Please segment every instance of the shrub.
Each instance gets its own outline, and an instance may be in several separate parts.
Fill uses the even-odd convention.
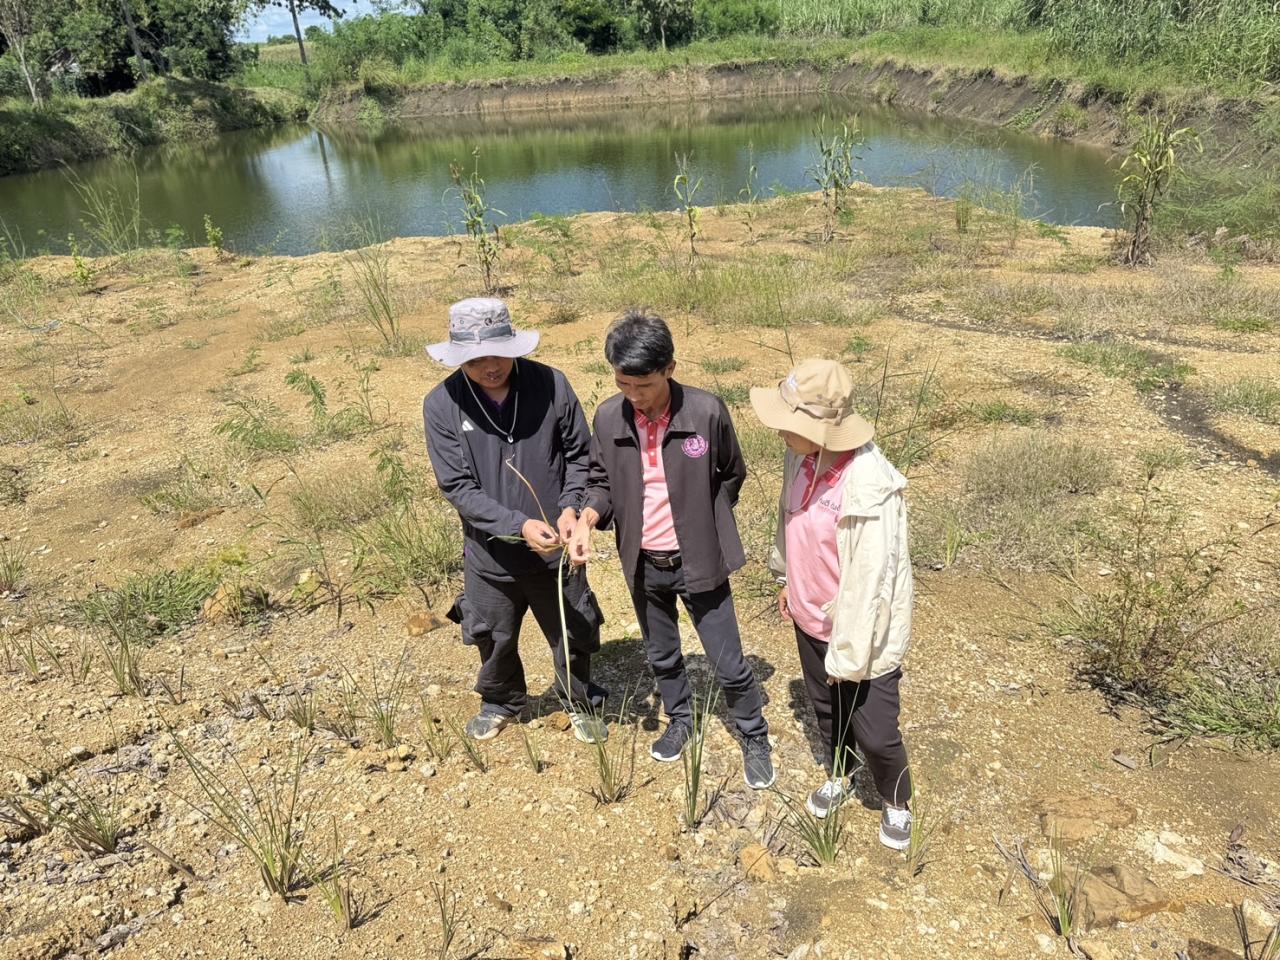
[[[150,642],[156,637],[176,630],[195,619],[204,600],[219,583],[218,565],[199,564],[180,568],[130,576],[114,589],[103,588],[96,590],[81,602],[82,613],[88,622],[108,627],[115,636]]]
[[[1093,511],[1092,498],[1111,480],[1112,466],[1090,444],[1062,439],[1039,431],[994,440],[989,446],[976,450],[964,468],[962,485],[957,494],[922,504],[913,518],[912,550],[917,559],[946,566],[957,561],[967,549],[977,550],[984,561],[1003,567],[1034,569],[1054,568],[1071,558]]]
[[[780,12],[777,4],[763,0],[695,0],[693,7],[693,28],[695,37],[702,39],[717,39],[747,34],[760,35],[771,35],[777,32],[780,21]]]

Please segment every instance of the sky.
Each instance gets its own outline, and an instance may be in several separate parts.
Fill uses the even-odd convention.
[[[246,20],[237,38],[249,42],[262,42],[270,35],[293,35],[292,20],[289,11],[283,7],[269,6],[256,18]],[[335,5],[344,12],[344,19],[373,12],[373,0],[335,0]],[[316,24],[327,27],[328,21],[312,11],[306,11],[299,14],[299,21],[304,31],[309,25]]]

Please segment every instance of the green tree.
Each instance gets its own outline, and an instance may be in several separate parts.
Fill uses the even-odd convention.
[[[328,19],[337,19],[343,17],[343,11],[339,9],[329,0],[257,0],[256,5],[259,11],[270,6],[288,10],[291,16],[301,61],[305,66],[308,62],[303,32],[299,20],[299,13],[311,10]]]
[[[0,34],[4,39],[9,50],[13,55],[26,84],[33,103],[40,107],[44,101],[45,72],[36,53],[33,41],[41,29],[35,5],[26,0],[0,0]]]
[[[665,52],[669,42],[676,43],[687,39],[693,23],[693,0],[633,0],[633,7],[636,16],[645,32],[652,38],[656,37]]]

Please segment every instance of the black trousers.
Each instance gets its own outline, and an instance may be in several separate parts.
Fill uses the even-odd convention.
[[[482,698],[484,712],[517,716],[527,704],[526,678],[517,646],[524,614],[531,609],[552,650],[556,678],[555,691],[560,701],[578,709],[601,709],[608,691],[590,681],[590,656],[600,648],[600,628],[603,618],[583,570],[566,570],[564,586],[565,618],[568,631],[568,671],[566,665],[555,571],[540,572],[512,581],[493,581],[464,564],[464,591],[450,612],[450,618],[461,624],[464,643],[476,646],[482,662],[474,689]]]
[[[827,643],[818,640],[796,627],[797,644],[805,683],[827,753],[827,768],[834,774],[838,760],[841,773],[847,775],[856,768],[855,745],[861,750],[881,797],[897,806],[907,806],[912,790],[906,750],[899,727],[901,667],[868,681],[843,681],[828,685],[825,664]]]
[[[655,674],[664,709],[671,721],[692,726],[691,692],[685,668],[678,625],[677,598],[684,603],[706,654],[713,664],[716,676],[724,691],[728,709],[740,733],[750,737],[766,735],[768,728],[762,710],[762,696],[754,674],[744,655],[730,587],[727,582],[712,590],[694,593],[687,590],[682,569],[661,569],[647,561],[642,553],[632,591],[632,597],[645,644],[648,661]]]

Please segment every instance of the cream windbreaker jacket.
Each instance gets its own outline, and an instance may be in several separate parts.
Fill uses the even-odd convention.
[[[906,479],[889,462],[872,441],[858,449],[844,476],[843,504],[837,532],[840,576],[839,593],[823,608],[832,621],[832,634],[825,660],[827,675],[841,680],[860,681],[885,675],[901,665],[909,644],[911,630],[913,579],[908,547],[905,498]],[[775,541],[769,565],[775,576],[786,577],[785,516],[792,486],[804,459],[788,451],[786,457]]]

